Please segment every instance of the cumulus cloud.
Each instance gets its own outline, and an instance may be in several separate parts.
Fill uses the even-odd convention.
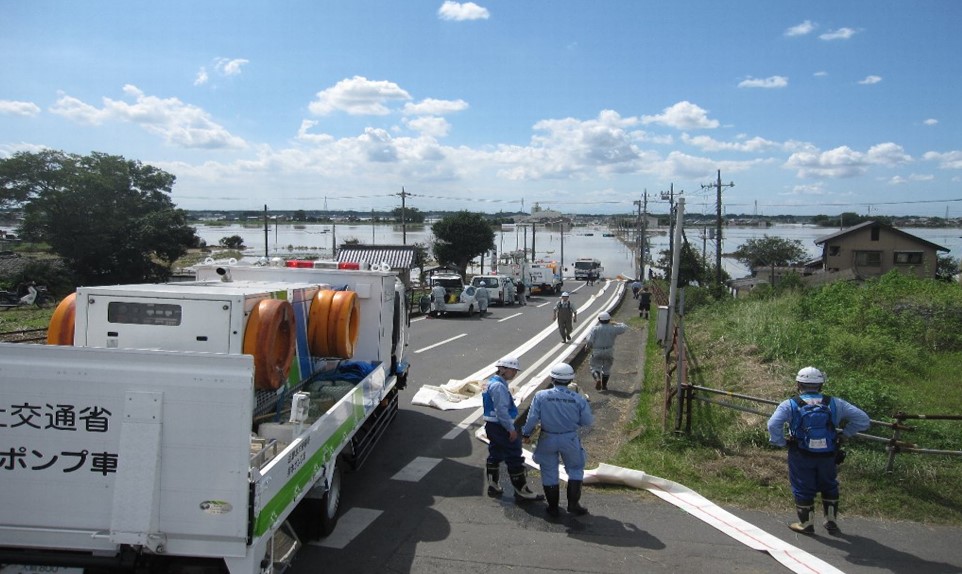
[[[882,77],[875,75],[870,75],[857,83],[864,85],[871,85],[876,84],[882,81]]]
[[[491,16],[488,10],[472,2],[461,3],[448,0],[442,4],[438,11],[438,15],[441,20],[456,21],[478,20],[487,19]]]
[[[444,100],[428,98],[417,103],[405,103],[403,110],[403,114],[408,115],[431,115],[429,116],[444,115],[459,112],[468,109],[469,105],[463,100]]]
[[[730,151],[754,153],[758,153],[773,150],[782,149],[784,145],[759,137],[755,137],[736,142],[725,142],[717,140],[708,136],[691,136],[686,133],[682,137],[683,142],[703,150],[711,152],[724,151]]]
[[[202,85],[207,84],[209,80],[209,76],[207,72],[205,67],[201,67],[201,68],[197,73],[193,85],[198,86]]]
[[[642,123],[647,124],[656,123],[683,130],[688,129],[710,129],[717,128],[720,124],[717,120],[709,119],[707,115],[707,110],[687,101],[681,101],[663,110],[663,114],[642,116]]]
[[[449,122],[442,117],[434,116],[420,116],[405,120],[405,125],[412,130],[424,135],[434,138],[443,138],[448,134],[451,126]]]
[[[232,135],[222,126],[213,121],[208,113],[198,107],[184,103],[176,98],[161,98],[146,95],[134,85],[125,85],[123,91],[133,102],[103,98],[103,107],[99,108],[62,93],[50,112],[80,123],[97,126],[110,121],[123,121],[137,125],[148,132],[162,137],[167,144],[178,147],[191,148],[220,149],[224,148],[241,149],[247,145],[242,138]]]
[[[249,63],[249,60],[240,58],[231,59],[227,58],[217,58],[215,61],[215,69],[225,76],[232,76],[239,75],[243,66]]]
[[[41,110],[39,106],[31,102],[7,100],[0,100],[0,114],[8,115],[29,116],[35,116],[39,114]]]
[[[855,29],[845,27],[834,30],[831,30],[819,36],[821,40],[829,41],[838,40],[847,40],[854,36],[857,32]]]
[[[788,78],[784,76],[771,76],[767,78],[754,78],[750,77],[738,84],[738,88],[763,88],[768,89],[788,87]]]
[[[924,119],[923,124],[927,126],[933,126],[938,124],[939,123],[937,119],[931,118],[929,118],[925,120]]]
[[[933,175],[929,174],[916,174],[912,173],[907,178],[902,176],[894,176],[887,182],[891,185],[901,185],[909,183],[931,181],[935,179]]]
[[[785,163],[785,167],[796,170],[798,177],[805,178],[816,177],[839,178],[848,178],[863,175],[873,166],[893,166],[910,162],[913,158],[906,154],[901,146],[893,143],[883,143],[872,147],[866,152],[859,152],[846,146],[842,146],[823,152],[816,150],[805,150],[793,153]]]
[[[944,153],[934,152],[926,152],[922,158],[928,161],[933,161],[938,163],[940,168],[945,169],[962,169],[962,151],[952,151]]]
[[[804,22],[789,28],[784,32],[784,35],[790,37],[803,36],[809,34],[818,26],[809,20],[805,20]]]
[[[410,100],[411,96],[396,84],[389,81],[373,81],[361,76],[354,76],[353,78],[341,80],[334,86],[317,93],[316,99],[309,104],[309,111],[316,115],[326,115],[340,110],[350,115],[387,115],[392,111],[386,104],[392,101],[403,100]]]
[[[824,71],[818,71],[813,74],[814,77],[826,77],[828,76],[828,72]]]

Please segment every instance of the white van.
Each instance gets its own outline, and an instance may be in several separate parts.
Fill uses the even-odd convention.
[[[484,282],[489,295],[489,300],[490,304],[511,305],[516,301],[516,287],[513,280],[509,277],[505,275],[477,275],[471,279],[471,285],[476,288],[480,288],[480,282]]]
[[[439,273],[429,276],[429,285],[432,289],[431,307],[431,314],[438,316],[449,313],[464,313],[469,316],[473,316],[479,313],[475,297],[475,287],[468,285],[464,285],[460,275],[453,273]],[[434,291],[437,286],[443,289],[443,296],[440,295],[440,289],[435,296]]]

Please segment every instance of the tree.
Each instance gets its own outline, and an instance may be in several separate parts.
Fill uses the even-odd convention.
[[[82,284],[93,285],[163,280],[169,277],[172,263],[198,242],[193,228],[187,225],[187,211],[175,208],[169,196],[176,177],[157,168],[131,160],[96,152],[86,156],[47,150],[39,153],[22,152],[0,162],[0,201],[22,205],[24,216],[19,232],[25,239],[46,243],[60,256]]]
[[[406,207],[403,210],[403,216],[404,214],[403,223],[423,223],[426,215],[417,208]],[[395,207],[391,213],[391,217],[394,222],[400,223],[402,222],[402,207]]]
[[[480,214],[462,210],[454,214],[444,217],[432,226],[432,231],[434,235],[433,250],[435,258],[441,265],[454,264],[464,276],[466,272],[468,263],[474,258],[495,247],[494,239],[495,234],[489,222]]]
[[[712,268],[705,264],[702,258],[688,241],[684,241],[682,245],[679,262],[678,284],[682,286],[693,285],[704,286],[713,280]],[[672,259],[673,255],[670,250],[663,250],[656,266],[665,270],[665,278],[671,280]]]
[[[771,278],[770,282],[774,287],[775,279],[774,269],[778,266],[789,266],[802,261],[807,254],[800,240],[791,240],[765,235],[761,238],[750,238],[732,254],[735,259],[750,268],[754,277],[757,268],[768,266],[771,270]]]
[[[238,235],[232,235],[223,237],[219,240],[219,244],[223,247],[227,249],[237,250],[244,249],[244,241],[242,237]]]

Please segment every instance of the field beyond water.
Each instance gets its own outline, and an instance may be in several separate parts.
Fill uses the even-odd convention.
[[[837,395],[864,409],[874,421],[894,422],[893,413],[962,416],[962,290],[958,285],[891,274],[863,285],[840,283],[813,290],[795,290],[752,299],[699,305],[686,316],[684,324],[692,360],[691,383],[780,402],[795,392],[794,375],[800,367],[814,365],[827,373],[826,394]],[[664,355],[650,328],[645,381],[633,426],[635,438],[623,446],[613,464],[636,468],[683,483],[718,503],[792,513],[794,506],[788,484],[784,450],[768,446],[765,417],[695,401],[690,434],[663,432]],[[839,470],[842,512],[866,517],[962,525],[962,456],[898,453],[892,473],[885,473],[888,457],[884,443],[855,438],[845,446],[849,456]],[[962,421],[909,420],[906,424],[917,430],[903,433],[903,440],[928,449],[962,451]],[[890,438],[892,429],[874,423],[867,434]],[[743,401],[739,404],[769,414],[774,406]],[[728,397],[711,396],[717,400],[734,401]]]

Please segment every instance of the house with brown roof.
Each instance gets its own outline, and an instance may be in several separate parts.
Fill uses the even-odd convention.
[[[814,244],[822,246],[823,270],[828,273],[844,273],[858,279],[864,279],[881,276],[894,269],[923,278],[935,278],[937,269],[938,253],[951,251],[949,249],[890,226],[874,221],[868,221],[816,239]]]

